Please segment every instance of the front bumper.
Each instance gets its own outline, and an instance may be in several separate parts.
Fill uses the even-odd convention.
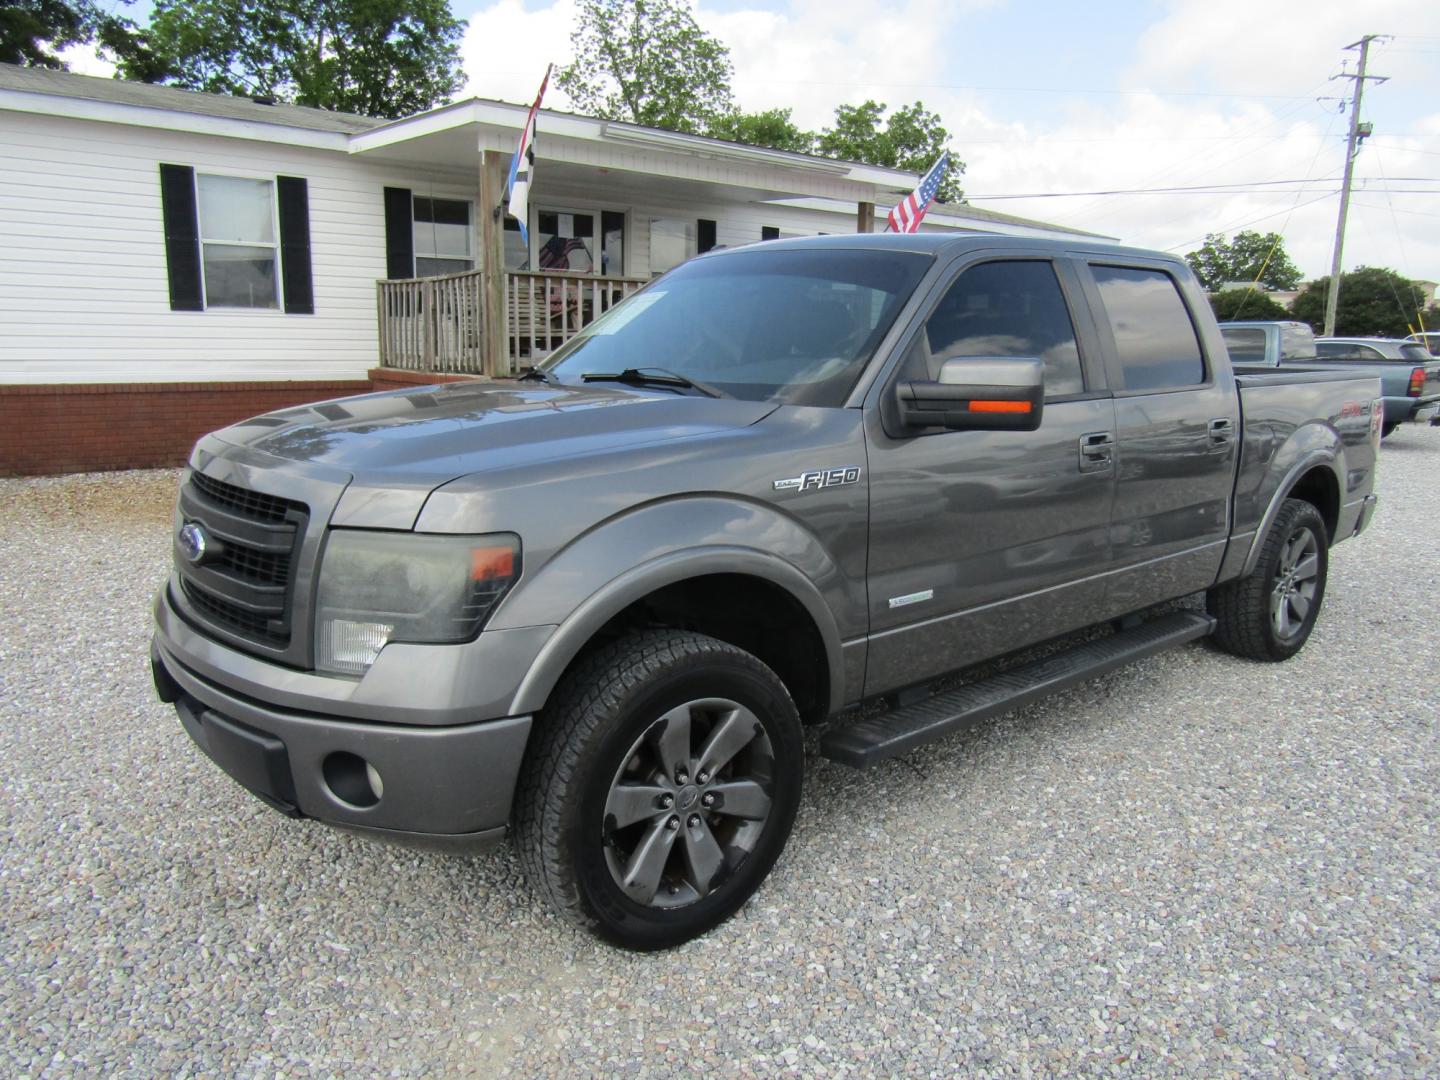
[[[227,690],[185,665],[158,632],[152,644],[152,670],[160,699],[173,703],[186,732],[217,765],[267,804],[289,816],[313,818],[335,826],[403,844],[461,852],[484,850],[502,840],[531,723],[529,715],[440,727],[418,727],[345,719],[286,710]]]

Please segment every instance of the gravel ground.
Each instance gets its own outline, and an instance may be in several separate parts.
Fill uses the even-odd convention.
[[[528,894],[509,849],[474,860],[410,853],[278,817],[205,762],[150,690],[146,661],[150,595],[164,576],[175,472],[0,481],[0,765],[0,1070],[9,1075],[662,1075],[706,1069],[736,1075],[1333,1074],[1409,1077],[1440,1074],[1440,713],[1433,678],[1440,647],[1432,573],[1440,558],[1433,490],[1440,467],[1440,429],[1406,429],[1384,445],[1377,525],[1335,553],[1326,611],[1307,650],[1284,666],[1239,662],[1200,644],[1170,652],[862,775],[809,755],[809,787],[788,853],[757,896],[735,920],[685,949],[656,957],[617,953],[569,930]]]

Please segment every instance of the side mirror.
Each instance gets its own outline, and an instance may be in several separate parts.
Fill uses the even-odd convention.
[[[900,382],[896,389],[901,420],[907,428],[917,429],[942,427],[953,430],[1001,430],[1032,431],[1040,426],[1044,400],[1044,364],[1038,358],[978,357],[947,360],[942,366],[937,381]]]

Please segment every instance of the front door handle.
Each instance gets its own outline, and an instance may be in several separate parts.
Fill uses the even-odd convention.
[[[1081,436],[1079,440],[1079,467],[1081,472],[1093,472],[1106,470],[1112,467],[1115,438],[1113,432],[1092,432]]]
[[[1208,427],[1208,433],[1210,440],[1213,444],[1223,444],[1230,441],[1234,433],[1234,424],[1229,418],[1218,418],[1210,421]]]

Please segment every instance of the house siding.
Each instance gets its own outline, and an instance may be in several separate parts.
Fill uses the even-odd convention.
[[[364,380],[377,358],[375,281],[384,276],[383,188],[389,184],[443,197],[474,198],[474,181],[464,172],[376,166],[340,153],[263,142],[0,111],[0,233],[6,240],[0,268],[0,307],[7,331],[0,339],[0,383],[100,383],[285,380]],[[305,178],[308,184],[315,314],[244,310],[172,311],[169,304],[159,176],[161,162],[193,166],[198,171],[271,179],[280,174]]]

